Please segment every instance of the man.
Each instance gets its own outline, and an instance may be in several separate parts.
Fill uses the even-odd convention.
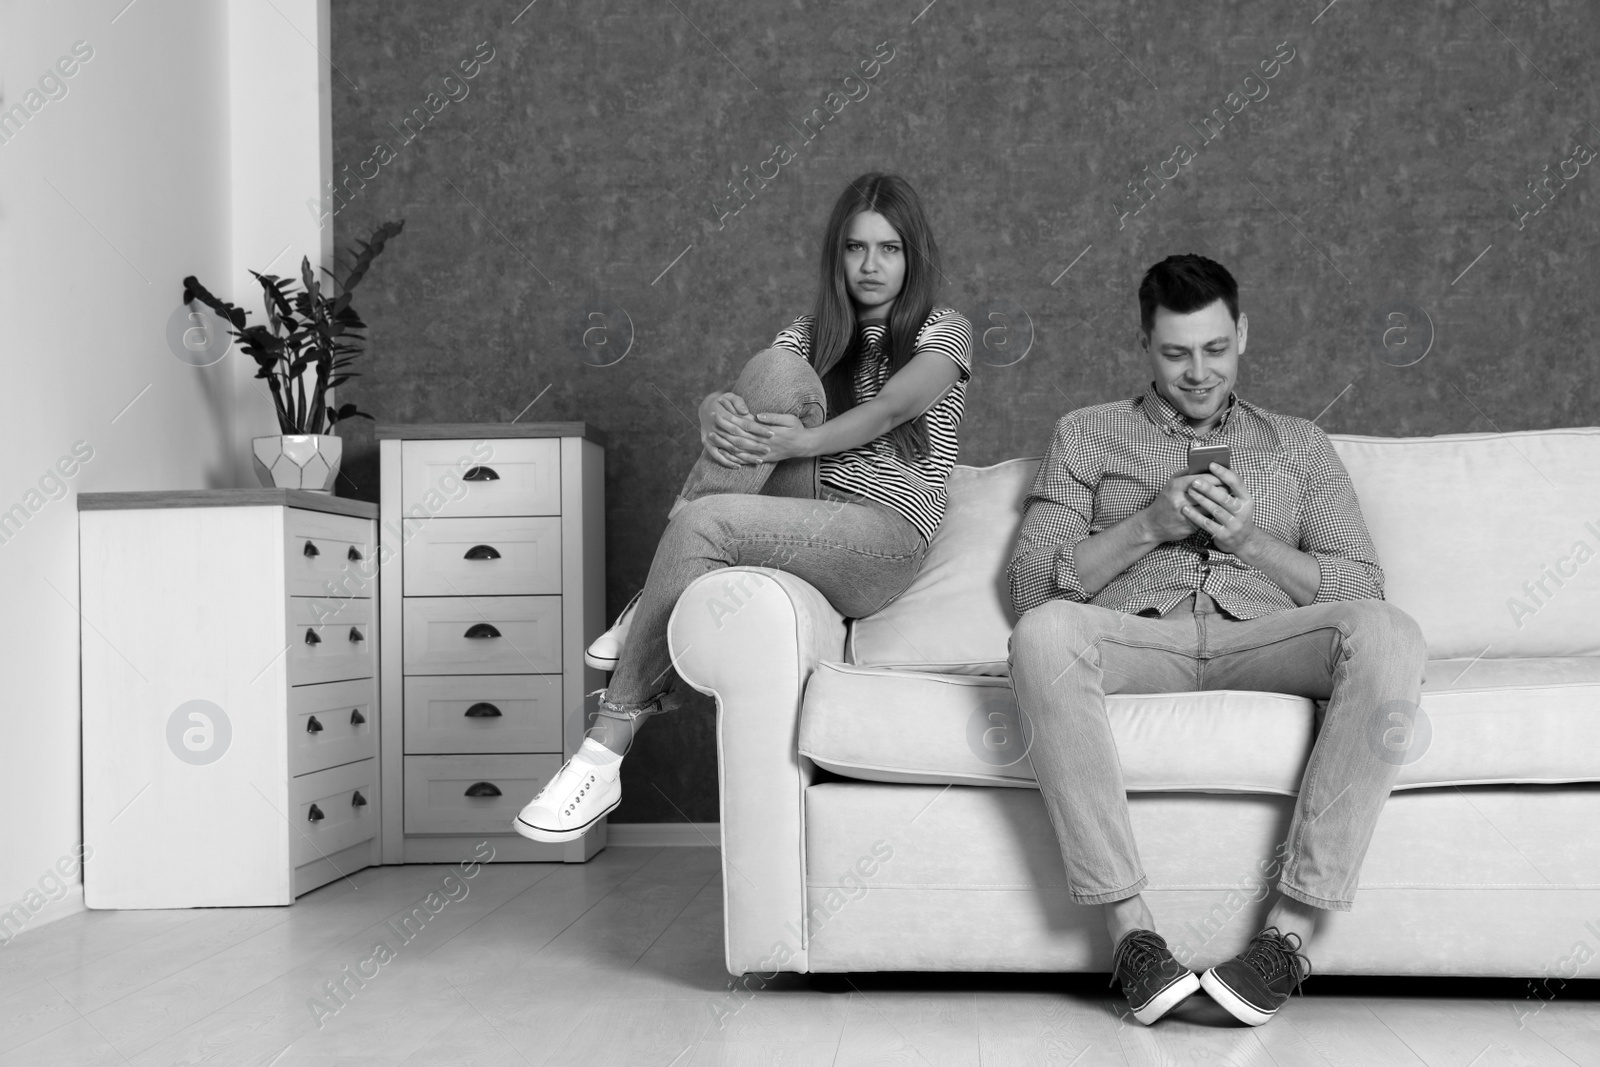
[[[1232,392],[1248,336],[1234,279],[1224,267],[1199,255],[1181,255],[1152,266],[1140,285],[1141,338],[1155,381],[1136,399],[1077,410],[1061,418],[1029,496],[1007,577],[1019,621],[1011,640],[1011,677],[1019,705],[1033,728],[1030,756],[1063,855],[1071,894],[1080,905],[1103,905],[1114,949],[1113,967],[1136,1017],[1147,1026],[1201,986],[1237,1018],[1253,1026],[1267,1022],[1311,969],[1305,953],[1319,911],[1350,909],[1361,862],[1399,766],[1369,745],[1368,723],[1398,708],[1415,715],[1426,652],[1416,622],[1383,600],[1383,577],[1350,480],[1325,434],[1310,422],[1261,410]],[[1266,926],[1240,956],[1196,976],[1174,959],[1139,893],[1146,883],[1133,840],[1120,764],[1105,712],[1105,694],[1221,690],[1273,691],[1329,701],[1302,781]],[[1230,446],[1230,464],[1187,475],[1188,449],[1195,444]]]

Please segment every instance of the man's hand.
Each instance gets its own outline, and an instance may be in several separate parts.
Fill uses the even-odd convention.
[[[1207,476],[1180,474],[1170,479],[1167,485],[1142,512],[1146,532],[1158,543],[1182,540],[1191,535],[1200,525],[1192,520],[1187,515],[1194,513],[1193,503],[1188,494],[1193,483]]]
[[[1211,476],[1201,474],[1188,491],[1192,501],[1185,512],[1199,527],[1211,534],[1215,545],[1262,572],[1301,607],[1314,602],[1321,584],[1321,566],[1316,558],[1287,544],[1255,525],[1253,500],[1236,473],[1213,463]]]
[[[1226,467],[1212,463],[1210,475],[1202,474],[1194,477],[1186,490],[1187,500],[1183,513],[1186,519],[1211,535],[1214,544],[1220,549],[1244,559],[1256,542],[1259,532],[1254,520],[1253,499],[1237,475]]]
[[[706,455],[720,465],[730,468],[756,464],[766,461],[759,453],[765,446],[760,425],[751,414],[743,399],[732,392],[721,392],[708,395],[699,407],[700,437]]]

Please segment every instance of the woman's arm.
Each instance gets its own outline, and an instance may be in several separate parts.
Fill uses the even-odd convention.
[[[931,349],[916,354],[904,367],[890,377],[875,397],[813,428],[805,428],[795,416],[768,412],[755,416],[763,428],[752,431],[764,435],[764,449],[752,453],[764,462],[778,462],[791,458],[832,454],[865,444],[926,411],[962,377],[962,367],[942,351]]]

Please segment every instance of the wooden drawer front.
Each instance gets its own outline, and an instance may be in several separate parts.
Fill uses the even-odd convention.
[[[413,754],[561,752],[562,746],[562,678],[558,675],[480,675],[476,676],[407,677],[404,684],[405,752]]]
[[[402,611],[404,670],[405,675],[448,674],[553,674],[561,672],[561,597],[557,596],[404,598]],[[468,637],[468,633],[486,635]]]
[[[372,601],[363,599],[337,600],[295,597],[289,601],[290,632],[287,656],[290,685],[299,685],[373,677],[377,636],[372,625],[373,614]]]
[[[374,758],[301,776],[291,781],[292,863],[296,867],[370,839],[376,835],[378,824],[377,797],[377,763]]]
[[[556,515],[560,513],[560,440],[555,438],[524,439],[408,441],[402,443],[401,501],[404,518],[492,516],[503,515]]]
[[[291,776],[297,776],[339,765],[377,756],[377,717],[374,686],[370,678],[349,681],[292,687],[288,695],[289,763]]]
[[[559,754],[539,755],[416,755],[404,757],[405,833],[510,833],[513,819],[559,769],[563,761]],[[491,795],[467,796],[469,792]]]
[[[376,565],[372,523],[367,520],[293,508],[285,508],[285,570],[288,594],[296,596],[373,597],[376,589]]]
[[[404,593],[409,596],[455,596],[557,594],[561,592],[561,521],[559,517],[483,518],[437,519],[413,526],[415,532],[404,551]]]

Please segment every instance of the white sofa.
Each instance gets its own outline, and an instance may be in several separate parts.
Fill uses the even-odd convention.
[[[955,471],[948,515],[915,585],[880,614],[848,624],[810,584],[778,571],[718,572],[693,583],[677,604],[669,634],[682,677],[717,700],[727,967],[730,972],[916,970],[1108,971],[1110,950],[1100,911],[1070,902],[1057,846],[1022,746],[1004,660],[1013,622],[1002,575],[1037,459]],[[1318,973],[1600,977],[1600,428],[1405,439],[1335,436],[1386,570],[1388,598],[1419,620],[1431,652],[1415,736],[1375,715],[1370,736],[1404,766],[1367,854],[1354,911],[1328,915],[1311,952]],[[1314,702],[1277,693],[1216,692],[1110,699],[1150,903],[1176,954],[1198,967],[1241,950],[1268,905],[1266,880],[1314,734]]]

